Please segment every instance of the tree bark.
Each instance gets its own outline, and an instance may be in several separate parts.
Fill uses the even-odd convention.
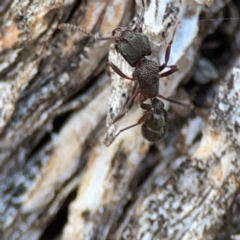
[[[131,110],[116,124],[112,122],[125,108],[132,95],[137,83],[122,78],[112,70],[106,71],[107,61],[111,61],[130,77],[133,70],[117,52],[111,41],[97,41],[81,32],[66,29],[58,30],[59,23],[72,23],[97,36],[111,36],[112,30],[120,26],[133,26],[142,9],[141,1],[95,0],[76,1],[48,0],[14,0],[0,3],[0,155],[0,237],[5,240],[26,239],[162,239],[240,239],[239,216],[240,152],[239,140],[240,112],[240,55],[239,2],[230,0],[160,1],[155,0],[147,1],[142,29],[143,34],[147,35],[151,43],[152,54],[149,58],[162,64],[165,60],[166,43],[170,42],[175,26],[179,23],[170,54],[169,65],[177,64],[179,71],[166,78],[161,78],[159,92],[165,96],[170,96],[182,102],[192,102],[196,104],[194,117],[188,109],[164,101],[169,117],[169,128],[165,138],[153,144],[142,138],[140,125],[121,133],[115,140],[115,136],[120,129],[137,122],[143,113],[137,99]],[[226,17],[234,20],[224,21]],[[107,148],[104,143],[111,144]]]

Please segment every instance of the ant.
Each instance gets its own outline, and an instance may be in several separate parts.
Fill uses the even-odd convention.
[[[133,94],[123,112],[113,119],[112,124],[116,122],[120,119],[131,109],[136,97],[140,94],[140,106],[145,112],[135,125],[134,124],[119,131],[114,138],[109,144],[105,140],[105,145],[110,145],[115,138],[122,132],[143,122],[142,129],[143,136],[150,141],[156,141],[162,138],[166,131],[168,123],[167,114],[163,103],[157,97],[168,101],[177,104],[187,107],[192,110],[195,105],[182,103],[171,98],[160,95],[158,91],[159,87],[159,78],[168,76],[178,71],[177,65],[172,65],[168,66],[169,56],[170,58],[171,47],[178,24],[176,26],[173,32],[171,40],[166,44],[165,61],[163,64],[159,65],[155,61],[149,60],[145,57],[151,55],[151,49],[148,37],[140,32],[140,28],[144,18],[145,6],[144,0],[142,0],[142,4],[143,8],[135,26],[133,29],[128,27],[119,27],[113,30],[111,37],[96,37],[93,35],[74,25],[68,24],[60,24],[59,29],[67,28],[80,31],[97,40],[114,40],[116,49],[131,67],[135,67],[131,78],[126,75],[112,62],[108,62],[108,64],[119,76],[132,81],[137,81],[139,85],[137,91]],[[150,98],[151,104],[143,103]],[[170,69],[162,73],[161,72],[167,68]]]

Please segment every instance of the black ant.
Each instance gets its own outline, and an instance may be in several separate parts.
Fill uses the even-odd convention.
[[[138,121],[137,123],[123,129],[118,132],[114,139],[122,132],[143,122],[142,129],[143,136],[150,141],[157,141],[163,137],[167,128],[167,114],[164,108],[164,104],[158,99],[156,97],[193,109],[195,107],[191,104],[185,104],[170,98],[160,95],[158,91],[159,87],[159,78],[169,76],[178,70],[176,65],[167,66],[170,54],[173,40],[177,27],[174,29],[172,37],[169,43],[166,43],[165,62],[159,66],[155,61],[149,60],[145,57],[151,55],[151,49],[148,37],[140,32],[140,27],[142,23],[145,10],[144,0],[142,0],[142,4],[143,8],[135,26],[133,29],[126,27],[118,27],[112,31],[112,37],[96,37],[76,26],[69,24],[60,24],[58,29],[68,28],[74,30],[78,30],[97,40],[114,40],[116,49],[128,63],[131,67],[135,67],[132,78],[126,75],[114,64],[110,61],[108,64],[119,76],[132,81],[136,80],[139,84],[139,88],[133,95],[129,101],[125,110],[112,121],[112,124],[116,122],[124,116],[131,108],[137,95],[140,94],[140,105],[142,109],[146,110],[142,117]],[[144,103],[147,99],[151,99],[151,104]],[[169,68],[169,70],[160,74],[165,68]],[[110,145],[113,140],[108,144],[105,145]]]

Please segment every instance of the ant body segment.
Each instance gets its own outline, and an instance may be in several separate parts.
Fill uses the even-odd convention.
[[[146,117],[145,121],[142,126],[142,135],[149,141],[154,142],[159,140],[165,135],[168,125],[168,117],[167,112],[164,108],[164,104],[158,98],[154,98],[153,100],[152,98],[152,105],[148,104],[145,104],[146,111],[143,116],[151,115],[147,119]]]
[[[138,121],[138,122],[134,124],[122,129],[116,134],[114,139],[122,132],[126,130],[136,126],[140,124],[142,124],[141,131],[142,129],[142,134],[144,138],[151,142],[154,142],[159,140],[165,135],[168,125],[168,119],[167,112],[164,108],[164,105],[162,101],[161,102],[158,98],[155,98],[151,99],[151,104],[149,104],[141,103],[141,108],[145,110],[144,114],[143,115]]]
[[[147,36],[139,32],[139,29],[142,22],[144,13],[145,11],[145,7],[144,0],[142,0],[143,9],[142,10],[140,17],[139,17],[135,27],[132,29],[128,27],[119,27],[113,30],[112,32],[112,36],[110,37],[96,37],[90,33],[82,29],[77,26],[71,24],[65,23],[60,24],[58,28],[61,30],[65,28],[72,30],[80,31],[91,37],[96,40],[114,40],[115,42],[115,47],[116,49],[128,63],[130,66],[135,67],[135,66],[139,60],[143,57],[151,55],[151,49],[149,41]]]
[[[138,122],[119,131],[108,145],[122,132],[130,128],[143,123],[142,128],[142,133],[145,138],[150,141],[156,141],[162,138],[166,131],[168,124],[167,112],[164,108],[164,104],[157,97],[161,98],[170,102],[184,106],[193,109],[195,105],[182,103],[173,99],[160,95],[158,91],[159,87],[159,78],[169,76],[178,70],[177,65],[172,65],[168,66],[168,63],[171,50],[171,46],[177,28],[177,24],[173,32],[170,42],[166,43],[165,61],[163,64],[159,65],[154,61],[148,59],[145,57],[151,55],[151,49],[148,37],[140,32],[140,28],[142,23],[145,10],[144,0],[142,0],[143,8],[135,26],[133,29],[128,27],[119,27],[113,30],[111,37],[96,37],[76,26],[69,24],[60,24],[59,29],[67,28],[80,31],[97,40],[114,40],[116,49],[131,67],[134,67],[132,77],[125,75],[113,62],[108,62],[108,64],[119,76],[132,81],[137,81],[139,85],[137,90],[130,99],[124,111],[115,118],[112,122],[112,124],[116,122],[120,119],[131,109],[136,97],[140,94],[140,107],[145,111],[142,117],[138,121]],[[151,104],[143,103],[150,98]],[[170,69],[162,73],[161,73],[165,68]]]

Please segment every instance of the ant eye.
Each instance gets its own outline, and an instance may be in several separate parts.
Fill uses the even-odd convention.
[[[126,57],[127,55],[128,57],[128,53],[127,53],[123,51],[121,54]]]

